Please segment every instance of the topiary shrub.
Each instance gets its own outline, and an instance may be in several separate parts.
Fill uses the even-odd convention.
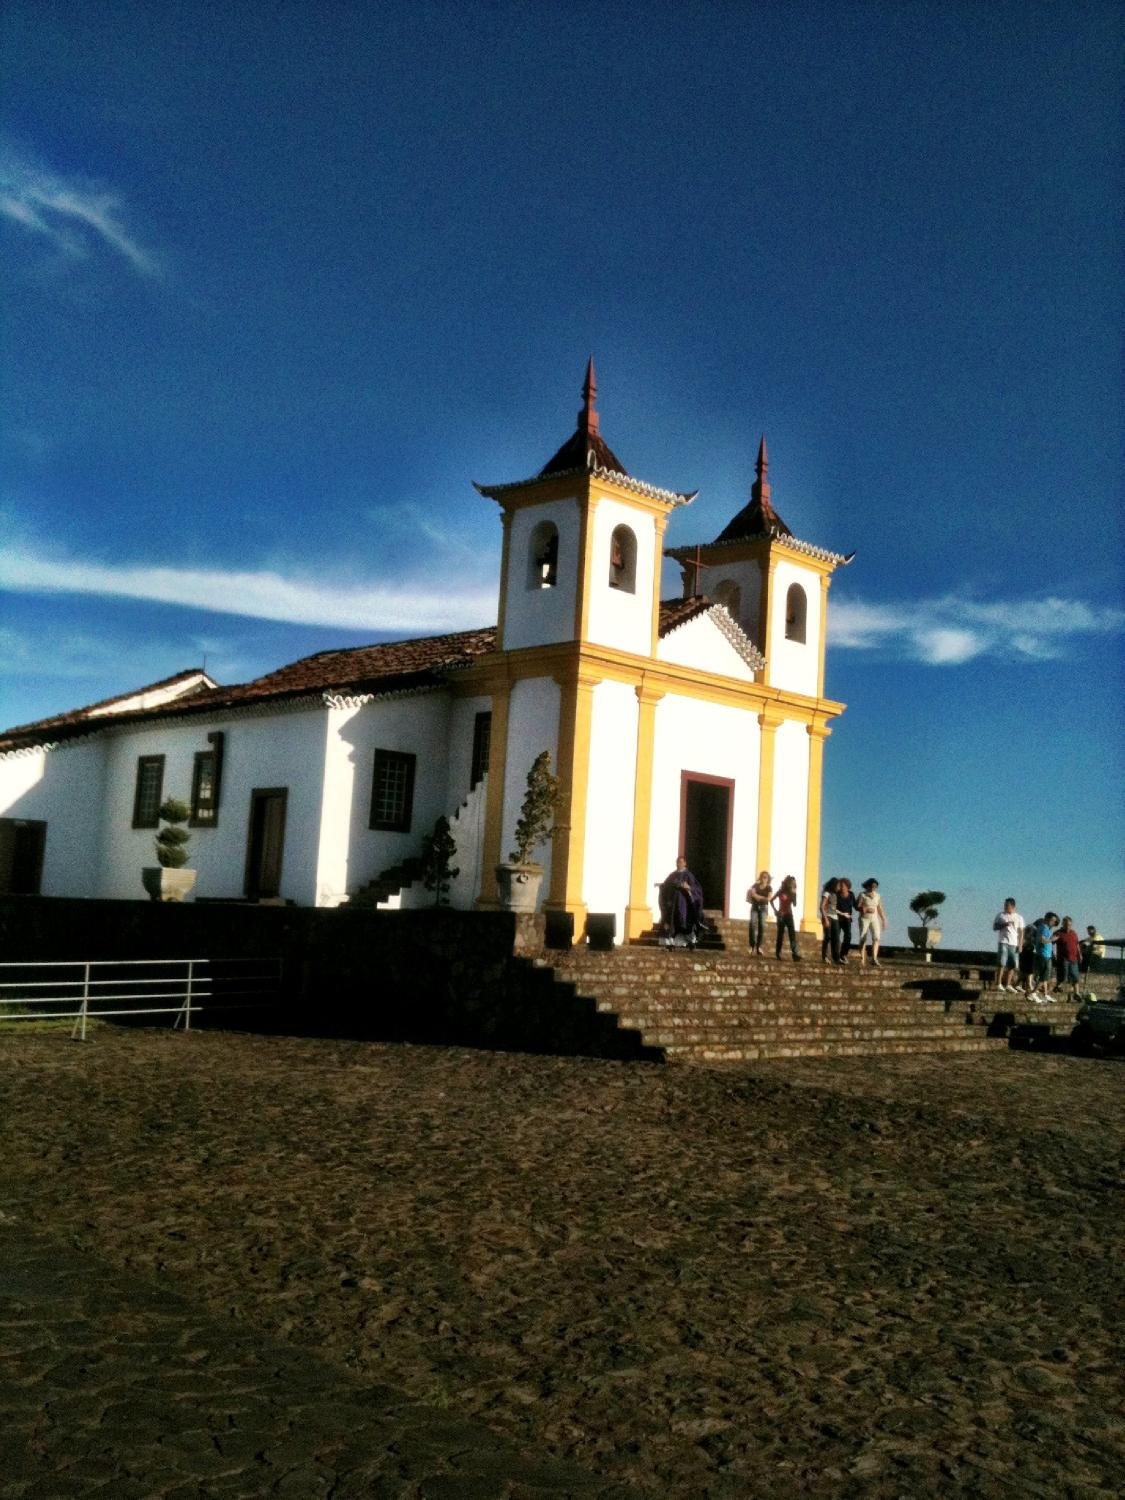
[[[946,897],[945,893],[938,891],[921,891],[909,903],[910,910],[921,919],[923,927],[928,927],[929,922],[933,921],[938,917],[940,905],[944,903]]]
[[[190,808],[183,802],[174,798],[167,798],[157,811],[163,825],[155,836],[154,841],[158,863],[165,868],[178,869],[187,864],[187,847],[191,836],[185,826],[190,816]]]

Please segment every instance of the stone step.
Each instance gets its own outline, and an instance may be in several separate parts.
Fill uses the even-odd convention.
[[[912,1039],[905,1042],[886,1040],[804,1042],[726,1047],[720,1046],[706,1047],[667,1046],[664,1052],[669,1061],[684,1064],[742,1063],[755,1061],[842,1056],[907,1055],[932,1052],[951,1053],[982,1053],[1007,1046],[1003,1040],[980,1037],[954,1040],[946,1038],[939,1040]]]
[[[881,1010],[863,1010],[857,1007],[765,1007],[713,1008],[703,1004],[692,1007],[660,1007],[640,1001],[635,1004],[621,1004],[599,995],[594,1004],[607,1016],[618,1016],[632,1025],[642,1016],[648,1026],[698,1025],[735,1026],[757,1021],[767,1026],[782,1025],[886,1025],[966,1026],[973,1022],[966,1011],[920,1011],[909,1008]]]

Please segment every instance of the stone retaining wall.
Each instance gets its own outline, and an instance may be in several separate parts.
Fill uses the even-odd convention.
[[[541,921],[500,912],[471,913],[442,910],[379,911],[212,903],[162,903],[34,897],[0,897],[0,960],[21,961],[184,958],[281,960],[283,993],[280,1002],[267,1010],[204,1014],[200,1024],[298,1035],[456,1044],[574,1055],[657,1059],[661,1054],[642,1048],[639,1037],[598,1012],[593,999],[577,997],[573,986],[554,984],[552,973],[519,954],[535,951],[541,942]]]

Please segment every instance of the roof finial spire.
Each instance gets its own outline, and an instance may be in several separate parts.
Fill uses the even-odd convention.
[[[583,407],[578,416],[578,430],[588,436],[597,435],[599,428],[599,418],[596,408],[597,387],[593,356],[590,356],[582,389]]]
[[[768,477],[768,457],[764,433],[761,438],[755,467],[756,477],[751,489],[751,499],[758,504],[764,516],[772,519],[771,489]]]

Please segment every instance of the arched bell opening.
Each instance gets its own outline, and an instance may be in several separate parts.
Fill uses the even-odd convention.
[[[531,532],[528,549],[527,589],[543,589],[557,587],[558,575],[558,530],[553,522],[545,520],[538,523]]]
[[[636,593],[637,540],[635,534],[628,526],[620,525],[612,533],[610,548],[609,586],[622,592]]]

